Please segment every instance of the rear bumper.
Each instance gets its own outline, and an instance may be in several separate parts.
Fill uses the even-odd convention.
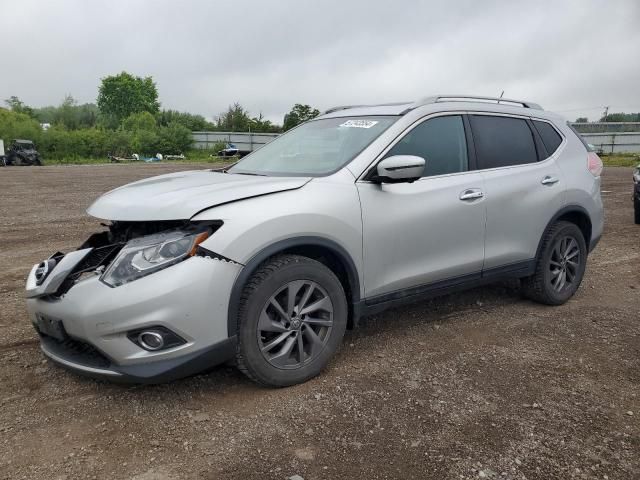
[[[41,348],[45,356],[54,363],[63,368],[86,377],[122,383],[151,384],[167,382],[199,373],[213,366],[226,362],[235,356],[236,338],[232,337],[205,348],[180,357],[149,363],[125,366],[116,366],[98,352],[86,353],[82,355],[77,352],[71,353],[58,342],[45,337],[41,338]]]

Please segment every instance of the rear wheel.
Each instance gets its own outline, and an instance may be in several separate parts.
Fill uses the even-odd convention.
[[[526,296],[538,302],[550,305],[559,305],[564,303],[575,294],[583,278],[586,265],[587,255],[586,243],[581,231],[575,224],[561,221],[556,223],[545,233],[540,254],[537,260],[535,274],[523,280],[523,288]]]
[[[306,257],[294,255],[281,255],[272,258],[256,271],[246,286],[240,301],[237,356],[239,369],[253,380],[263,385],[283,387],[303,382],[320,373],[338,349],[346,328],[348,310],[344,291],[340,282],[333,272],[321,263]]]

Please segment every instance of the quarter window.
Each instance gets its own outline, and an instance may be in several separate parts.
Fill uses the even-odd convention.
[[[423,177],[468,171],[468,159],[465,132],[462,117],[457,115],[432,118],[425,121],[414,128],[408,133],[388,152],[387,157],[394,155],[414,155],[424,158],[426,163]]]
[[[555,129],[549,123],[540,121],[535,121],[534,119],[533,123],[536,129],[540,135],[547,151],[548,155],[551,156],[555,152],[562,142],[562,138]]]
[[[536,149],[532,132],[526,120],[517,118],[498,116],[471,115],[470,120],[472,128],[478,166],[479,169],[485,169],[533,163],[538,161]]]

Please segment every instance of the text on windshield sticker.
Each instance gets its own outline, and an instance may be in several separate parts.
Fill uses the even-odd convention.
[[[378,123],[377,121],[367,120],[349,120],[338,126],[342,127],[361,128],[367,128],[367,129],[372,127]]]

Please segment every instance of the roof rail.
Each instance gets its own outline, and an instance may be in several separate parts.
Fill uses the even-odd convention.
[[[446,101],[479,101],[485,103],[494,103],[514,104],[531,109],[544,110],[541,106],[535,103],[531,102],[511,99],[496,97],[450,94],[440,95],[428,97],[419,100],[413,104],[404,113],[424,105]]]
[[[344,110],[361,107],[365,107],[367,105],[345,105],[343,106],[337,106],[330,108],[323,112],[323,114],[327,114],[342,110]]]
[[[374,104],[360,105],[354,105],[336,106],[329,109],[323,112],[323,114],[327,114],[342,110],[352,109],[354,108],[377,107],[391,106],[402,105],[406,105],[412,102],[393,102],[391,103]]]

